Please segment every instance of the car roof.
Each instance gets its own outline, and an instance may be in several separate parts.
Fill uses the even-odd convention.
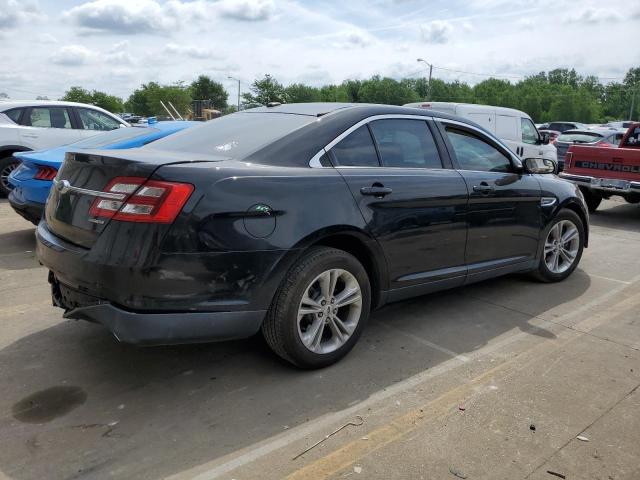
[[[626,129],[617,129],[602,127],[592,127],[585,129],[582,128],[578,129],[571,129],[564,132],[562,134],[581,133],[587,134],[594,133],[599,134],[605,136],[617,133],[622,133],[626,132]]]
[[[66,106],[87,107],[103,111],[107,111],[99,107],[94,105],[75,102],[52,100],[2,100],[0,103],[0,111],[4,111],[9,109],[18,107],[43,106]]]
[[[319,117],[331,114],[338,114],[358,111],[366,116],[390,114],[395,114],[416,115],[428,117],[435,117],[455,120],[464,122],[476,126],[476,123],[465,118],[443,112],[437,110],[384,104],[356,103],[343,103],[319,102],[317,103],[306,103],[284,104],[268,107],[258,107],[242,111],[239,113],[276,113],[301,115]]]
[[[438,102],[424,101],[422,102],[414,102],[403,105],[406,107],[421,109],[425,109],[433,111],[440,111],[437,109],[442,108],[454,109],[457,107],[462,107],[472,113],[475,111],[487,111],[489,110],[496,114],[508,114],[511,116],[522,117],[532,119],[526,112],[512,108],[481,104],[477,104],[458,102]]]

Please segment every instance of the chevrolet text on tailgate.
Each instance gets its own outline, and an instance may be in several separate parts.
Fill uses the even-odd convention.
[[[574,145],[570,146],[565,157],[565,165],[561,177],[574,183],[580,187],[590,211],[595,211],[604,197],[608,198],[614,195],[620,196],[630,203],[640,203],[640,123],[633,123],[622,139],[619,148],[605,148],[594,146],[584,146]]]

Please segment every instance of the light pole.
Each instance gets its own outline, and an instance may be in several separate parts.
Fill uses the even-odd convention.
[[[230,76],[228,76],[228,79],[234,80],[238,82],[238,90],[237,109],[238,113],[240,110],[240,104],[241,100],[240,98],[241,84],[240,79],[235,78]]]
[[[429,70],[428,91],[428,96],[427,100],[431,100],[431,82],[432,76],[433,64],[432,64],[421,58],[417,58],[417,62],[420,62],[424,63],[429,66]]]

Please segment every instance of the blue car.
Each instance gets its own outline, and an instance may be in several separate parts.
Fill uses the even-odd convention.
[[[36,224],[40,221],[52,183],[64,159],[66,152],[81,149],[124,149],[140,147],[154,141],[201,123],[189,121],[162,121],[145,126],[116,129],[78,142],[47,150],[37,151],[21,152],[13,154],[23,163],[10,174],[9,182],[13,188],[9,195],[9,202],[15,211],[26,219]]]

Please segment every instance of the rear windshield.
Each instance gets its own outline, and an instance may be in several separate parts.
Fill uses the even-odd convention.
[[[218,155],[233,157],[237,159],[243,158],[259,149],[297,129],[315,121],[317,117],[301,115],[277,113],[257,113],[242,112],[224,116],[207,122],[200,126],[195,127],[157,141],[147,148]]]
[[[73,144],[74,147],[86,149],[95,149],[107,146],[116,143],[140,137],[147,136],[159,131],[158,129],[146,127],[128,127],[124,128],[120,128],[96,135]]]
[[[562,134],[558,137],[557,141],[563,142],[574,143],[591,143],[596,142],[604,136],[594,132],[567,132]]]

